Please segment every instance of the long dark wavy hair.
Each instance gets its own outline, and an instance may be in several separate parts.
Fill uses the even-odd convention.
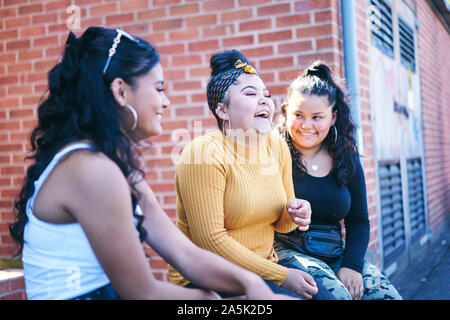
[[[69,143],[81,140],[88,140],[95,150],[108,156],[120,169],[127,179],[132,173],[137,173],[143,178],[143,170],[139,168],[139,152],[133,146],[137,139],[128,130],[111,91],[111,82],[116,78],[121,78],[133,88],[140,76],[147,74],[159,61],[159,56],[154,47],[144,40],[139,38],[134,41],[122,36],[115,52],[105,73],[103,72],[109,51],[118,32],[116,30],[99,27],[89,27],[80,38],[70,32],[61,61],[48,72],[48,95],[38,106],[38,123],[31,134],[31,155],[26,159],[32,159],[33,163],[27,170],[23,186],[14,206],[17,220],[9,226],[10,234],[19,246],[17,254],[21,253],[24,243],[24,229],[27,222],[26,208],[28,199],[34,194],[34,183],[58,151]],[[135,211],[139,195],[135,187],[136,181],[130,183],[133,212]],[[134,214],[138,222],[137,227],[142,241],[146,237],[146,232],[142,225],[143,217]]]
[[[322,142],[322,147],[325,147],[333,160],[333,173],[339,185],[344,187],[354,173],[355,169],[354,155],[359,153],[354,136],[356,127],[352,120],[346,94],[336,83],[333,78],[330,68],[324,63],[320,61],[315,61],[307,68],[305,73],[294,80],[289,87],[286,99],[282,106],[282,112],[279,121],[278,128],[280,132],[285,138],[291,152],[293,165],[293,172],[294,176],[301,176],[305,174],[306,170],[301,153],[293,144],[292,139],[286,127],[286,107],[290,102],[294,93],[299,93],[306,95],[326,96],[332,109],[332,113],[337,112],[337,118],[335,124],[336,132],[334,129],[330,129],[328,134]]]

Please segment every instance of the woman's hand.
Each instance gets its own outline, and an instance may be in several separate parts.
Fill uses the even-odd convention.
[[[286,207],[291,216],[294,221],[299,227],[298,229],[301,231],[307,231],[309,227],[311,220],[311,214],[312,212],[310,204],[307,200],[299,199],[292,199],[287,202]]]
[[[339,280],[340,280],[351,295],[353,300],[361,300],[364,294],[364,290],[362,276],[360,273],[349,268],[341,267],[337,275]]]
[[[317,294],[318,290],[317,286],[312,276],[305,272],[297,269],[292,268],[288,268],[288,274],[285,281],[281,286],[282,287],[307,299],[312,299],[313,296]]]

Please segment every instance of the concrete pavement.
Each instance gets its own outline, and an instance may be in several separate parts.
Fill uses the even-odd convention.
[[[446,223],[439,235],[436,239],[433,239],[431,245],[420,259],[406,270],[392,276],[390,280],[394,285],[405,300],[450,300],[450,232],[449,223]]]

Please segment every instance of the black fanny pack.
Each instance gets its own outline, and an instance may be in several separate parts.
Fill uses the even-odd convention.
[[[296,229],[294,233],[286,234],[277,233],[277,239],[294,249],[300,252],[326,261],[335,259],[341,257],[343,253],[343,245],[341,232],[339,226],[325,225],[310,225],[308,231],[301,231]]]

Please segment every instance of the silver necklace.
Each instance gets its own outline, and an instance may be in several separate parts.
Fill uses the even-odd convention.
[[[321,150],[320,150],[315,154],[314,154],[312,158],[307,160],[305,159],[302,160],[306,163],[306,167],[309,164],[310,167],[313,172],[317,172],[319,169],[319,165],[316,163],[311,163],[316,157]]]
[[[310,164],[308,160],[304,159],[303,160],[306,165],[307,168],[308,166],[312,169],[311,170],[315,172],[318,171],[319,167],[319,165],[317,164]]]
[[[311,170],[315,172],[319,170],[319,165],[317,163],[310,163],[310,168],[313,169]],[[312,158],[314,159],[317,155],[317,152]],[[311,161],[312,162],[312,159],[309,159],[307,162]],[[320,152],[319,150],[318,154]]]

